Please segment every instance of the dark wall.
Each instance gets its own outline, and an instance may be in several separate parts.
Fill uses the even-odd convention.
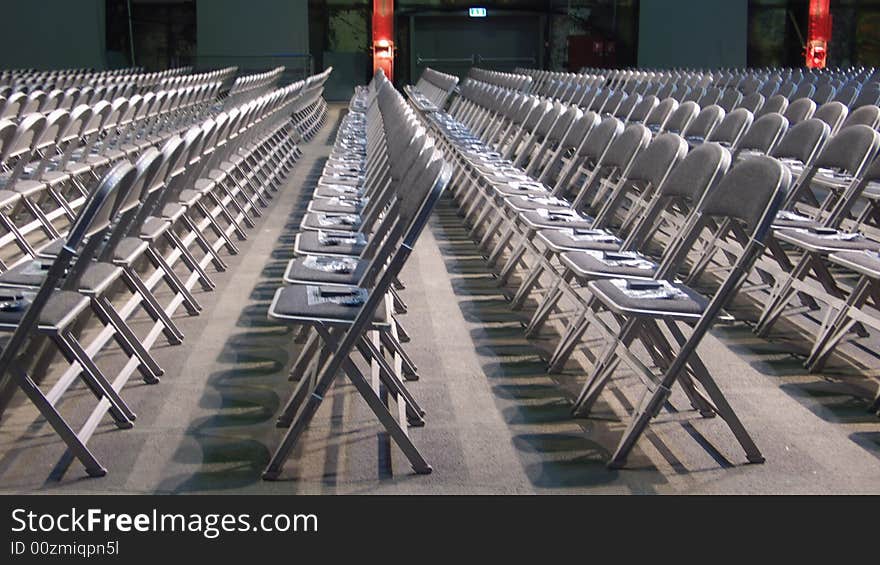
[[[651,68],[692,67],[698,68],[745,67],[747,63],[748,0],[641,0],[640,7],[638,66]]]
[[[34,68],[43,69],[66,68],[104,68],[106,64],[105,49],[105,0],[43,0],[38,2],[32,1],[3,2],[3,30],[0,34],[0,68]]]
[[[309,51],[309,31],[308,0],[199,0],[196,5],[197,13],[197,65],[204,68],[236,65],[243,69],[264,69],[279,65],[305,72],[310,65],[307,55]]]

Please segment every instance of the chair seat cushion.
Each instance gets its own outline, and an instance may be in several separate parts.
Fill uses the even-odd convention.
[[[312,320],[343,324],[348,324],[353,321],[361,309],[360,305],[348,305],[329,302],[310,304],[309,299],[309,285],[290,285],[277,290],[269,309],[269,317],[273,319],[297,321]],[[386,308],[383,299],[374,316],[373,323],[383,325],[387,324]]]
[[[163,218],[153,217],[148,217],[142,225],[139,236],[143,239],[150,241],[153,241],[167,231],[171,225],[169,221]]]
[[[212,190],[216,187],[217,183],[211,179],[203,178],[197,180],[194,184],[194,191],[204,194]]]
[[[328,283],[355,286],[369,265],[369,261],[363,260],[340,258],[309,256],[295,259],[289,262],[284,275],[284,281],[289,284],[298,282],[305,283]]]
[[[186,212],[186,208],[180,203],[173,202],[168,204],[163,208],[162,212],[162,216],[175,221]]]
[[[0,206],[4,207],[14,204],[19,201],[23,197],[19,193],[7,190],[0,190]]]
[[[832,234],[822,234],[800,229],[782,229],[775,232],[775,237],[783,242],[797,246],[811,252],[824,253],[840,250],[880,250],[880,243],[857,233],[851,234],[844,232],[839,232]]]
[[[41,180],[51,186],[52,186],[66,182],[70,179],[71,175],[67,173],[59,171],[47,171],[42,175]]]
[[[122,273],[122,269],[112,263],[96,262],[92,262],[85,270],[80,282],[80,288],[86,292],[99,294],[104,292],[119,278]]]
[[[843,251],[830,254],[828,258],[831,263],[843,266],[856,272],[865,275],[874,279],[880,279],[880,254],[874,251]]]
[[[182,190],[178,197],[181,203],[189,207],[193,206],[196,203],[202,198],[203,192],[196,190]]]
[[[316,231],[307,231],[297,235],[295,246],[295,253],[302,254],[333,255],[350,256],[359,256],[365,247],[365,243],[347,241],[343,241],[333,244],[323,243],[320,238],[320,232]]]
[[[25,196],[30,196],[45,190],[47,185],[42,182],[34,180],[19,180],[13,185],[12,189],[16,192]]]
[[[561,257],[562,262],[571,269],[579,278],[630,277],[652,278],[657,270],[657,263],[632,252],[577,251],[564,253]]]
[[[89,298],[73,291],[62,291],[58,290],[51,295],[41,312],[38,323],[42,326],[49,326],[62,329],[77,317],[89,305]],[[2,329],[14,329],[18,324],[26,310],[0,311],[0,325],[7,326]]]
[[[623,240],[603,230],[578,230],[581,234],[571,229],[543,229],[537,233],[539,240],[551,249],[558,252],[569,250],[591,250],[616,251],[620,249]]]
[[[561,211],[553,210],[549,210],[545,207],[540,209],[525,211],[520,214],[520,218],[530,227],[534,229],[546,228],[567,229],[590,229],[594,223],[594,219],[587,216],[582,216],[567,210]]]
[[[359,198],[362,194],[360,188],[343,185],[319,185],[315,190],[312,197],[331,198]]]
[[[678,292],[674,298],[660,298],[640,295],[641,291],[626,291],[626,281],[622,279],[604,279],[590,282],[588,286],[594,296],[613,312],[620,314],[643,315],[653,317],[669,316],[687,318],[698,318],[705,310],[708,300],[702,295],[682,284],[672,282],[667,284]]]
[[[361,218],[356,215],[328,215],[322,214],[310,213],[305,215],[300,225],[300,229],[340,231],[357,231],[362,224]]]
[[[494,185],[493,188],[497,195],[504,197],[507,196],[521,196],[526,195],[533,196],[541,196],[539,195],[549,196],[549,189],[538,183],[534,183],[513,181],[508,184],[500,185]]]
[[[361,208],[360,202],[355,201],[347,202],[332,198],[330,199],[319,199],[312,201],[309,207],[309,211],[314,212],[342,214],[355,214],[359,212]]]
[[[560,210],[562,211],[571,209],[571,203],[565,200],[547,195],[533,196],[530,197],[518,195],[507,198],[505,202],[507,206],[517,211],[526,211],[542,209],[554,210],[555,211]]]
[[[138,259],[149,247],[148,243],[138,238],[130,237],[121,240],[114,251],[114,263],[129,265]]]
[[[813,219],[795,212],[787,211],[780,211],[776,216],[772,224],[774,228],[806,228],[804,229],[818,227],[822,224]]]

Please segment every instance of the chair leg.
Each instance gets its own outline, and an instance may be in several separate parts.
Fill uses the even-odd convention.
[[[99,400],[106,399],[110,405],[110,412],[117,426],[122,429],[132,428],[136,416],[127,405],[79,343],[73,336],[62,332],[51,336],[52,340],[58,347],[62,354],[70,363],[78,363],[82,370],[81,374],[85,383]]]
[[[421,474],[430,473],[432,469],[409,438],[406,430],[402,428],[355,364],[347,356],[342,361],[342,367],[358,391],[391,437],[409,460],[415,472]],[[263,473],[264,480],[276,480],[280,474],[284,464],[319,407],[336,376],[322,367],[315,381],[315,386],[305,403],[297,413],[270,461]],[[332,347],[335,341],[326,328],[316,327],[323,340]]]
[[[128,357],[136,357],[139,363],[138,368],[145,382],[149,384],[155,384],[159,382],[159,377],[165,373],[127,324],[121,317],[106,297],[100,296],[95,296],[91,298],[92,307],[103,323],[111,325],[114,330],[114,338]]]
[[[67,423],[58,411],[46,398],[30,377],[14,360],[9,368],[21,389],[65,443],[72,454],[81,462],[90,477],[101,477],[106,475],[107,471],[94,455],[78,437],[76,433]]]

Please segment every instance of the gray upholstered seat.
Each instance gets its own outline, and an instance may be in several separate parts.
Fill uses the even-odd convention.
[[[274,318],[287,319],[319,320],[324,322],[347,325],[353,321],[361,309],[360,304],[348,305],[331,302],[315,303],[309,303],[309,285],[290,285],[277,290],[269,309],[269,315]],[[380,305],[376,310],[373,323],[385,326],[388,322],[384,305]]]
[[[708,299],[685,285],[678,283],[668,283],[683,294],[674,298],[642,298],[630,294],[619,286],[623,279],[607,279],[589,282],[589,287],[595,297],[606,307],[613,312],[621,314],[657,316],[656,315],[697,319],[701,316],[708,304]]]
[[[361,243],[340,242],[336,243],[322,243],[319,239],[319,231],[307,231],[298,234],[295,247],[296,252],[302,254],[319,254],[334,255],[357,256],[363,251],[365,244]]]
[[[599,277],[631,277],[652,278],[657,270],[657,264],[646,258],[631,253],[611,251],[589,252],[584,251],[565,253],[560,257],[563,262],[577,277],[591,279]]]

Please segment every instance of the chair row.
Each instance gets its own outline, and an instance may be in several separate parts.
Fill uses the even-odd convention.
[[[458,85],[459,77],[437,71],[428,67],[423,72],[416,84],[404,86],[404,90],[408,97],[416,104],[421,105],[422,112],[430,106],[438,108],[445,108],[448,99]]]
[[[167,90],[178,88],[202,86],[203,85],[217,83],[225,84],[228,80],[235,76],[237,72],[237,67],[232,66],[196,74],[187,74],[165,78],[158,83],[158,89]]]
[[[54,71],[27,73],[23,75],[9,75],[5,81],[0,81],[3,86],[9,87],[12,92],[19,91],[27,92],[35,89],[46,90],[90,86],[94,87],[122,83],[133,83],[139,88],[154,87],[167,78],[191,72],[191,67],[181,67],[152,73],[143,73],[141,68],[121,69],[106,71],[96,71],[76,72]]]
[[[269,71],[237,77],[228,94],[229,99],[229,103],[239,103],[254,98],[275,87],[280,79],[285,69],[282,65]]]
[[[519,309],[531,295],[538,303],[527,330],[532,335],[549,323],[563,322],[560,340],[547,368],[559,372],[576,349],[590,360],[591,372],[574,406],[575,415],[585,415],[622,364],[641,377],[648,389],[609,465],[620,466],[652,418],[669,401],[673,384],[679,384],[683,400],[704,416],[721,415],[752,462],[764,460],[698,353],[699,342],[716,319],[759,315],[769,296],[781,295],[790,287],[782,256],[802,253],[775,244],[790,233],[824,234],[823,242],[872,240],[833,228],[842,218],[863,230],[874,229],[858,187],[877,181],[870,174],[878,132],[865,125],[847,126],[832,137],[829,125],[809,118],[782,132],[771,152],[733,150],[713,142],[695,143],[674,132],[652,131],[642,123],[624,124],[612,116],[601,117],[576,107],[546,112],[538,119],[511,120],[495,109],[464,98],[453,103],[449,114],[434,111],[429,117],[456,159],[455,196],[473,235],[504,284],[521,277],[511,305]],[[605,337],[604,345],[585,347],[582,338],[590,327]],[[751,313],[725,308],[744,296],[750,299]],[[834,329],[855,323],[844,319]]]
[[[136,93],[137,89],[133,85],[104,87],[70,88],[64,91],[54,90],[46,93],[37,89],[29,94],[16,93],[7,98],[0,97],[0,118],[19,120],[33,112],[48,113],[57,109],[71,110],[77,106],[85,104],[94,105],[102,101],[113,104],[119,97],[134,100],[153,99],[160,96],[164,98],[171,95],[200,100],[217,98],[221,87],[220,81],[201,85],[150,91],[142,95]]]
[[[534,80],[533,93],[556,98],[569,99],[585,89],[622,92],[626,95],[655,96],[659,98],[673,97],[680,102],[695,101],[703,105],[718,104],[727,110],[740,106],[756,111],[765,105],[776,108],[802,98],[808,98],[821,105],[830,101],[838,101],[853,111],[865,105],[877,105],[880,100],[880,82],[873,80],[863,83],[814,82],[804,79],[799,81],[747,76],[735,83],[729,83],[705,73],[660,73],[637,71],[621,74],[608,72],[595,75],[543,71],[520,69],[522,73],[531,76]]]
[[[409,339],[399,319],[406,309],[396,290],[402,286],[398,276],[450,177],[451,169],[411,109],[379,69],[369,85],[357,88],[337,133],[333,150],[323,169],[294,242],[294,254],[285,271],[284,286],[276,291],[269,309],[270,320],[298,328],[305,343],[289,375],[296,383],[277,420],[286,430],[262,477],[276,480],[336,378],[344,373],[418,473],[430,473],[431,467],[410,438],[408,428],[424,425],[425,412],[404,383],[418,378],[418,370],[402,346]],[[357,365],[360,360],[369,365],[372,378],[378,378],[388,394],[385,400]]]
[[[184,89],[142,97],[136,95],[130,99],[118,98],[112,103],[101,101],[94,105],[78,105],[72,110],[58,109],[46,114],[34,111],[19,121],[0,120],[0,164],[5,172],[0,177],[3,193],[2,201],[7,208],[0,216],[5,232],[0,238],[0,249],[4,250],[0,263],[6,265],[18,258],[7,246],[16,246],[21,253],[32,252],[31,239],[42,232],[49,238],[57,235],[56,223],[73,217],[87,191],[87,182],[118,160],[138,154],[149,146],[157,144],[203,117],[216,98],[216,91],[198,90],[196,96]],[[29,217],[29,222],[18,224],[24,217]]]
[[[172,318],[181,305],[189,315],[198,315],[202,307],[191,290],[197,285],[208,291],[216,285],[207,268],[212,265],[219,272],[226,268],[222,254],[237,252],[236,239],[244,239],[283,182],[299,155],[303,126],[295,115],[309,109],[298,106],[299,92],[288,86],[201,120],[183,130],[168,129],[168,137],[160,137],[131,155],[124,155],[92,178],[73,217],[20,261],[4,269],[0,276],[4,320],[0,327],[9,337],[0,357],[0,371],[9,376],[6,391],[21,388],[68,447],[63,463],[77,459],[91,476],[102,476],[107,470],[86,445],[107,414],[118,428],[131,428],[136,414],[123,398],[126,384],[135,371],[149,384],[157,384],[164,372],[149,350],[160,337],[175,345],[185,338]],[[77,432],[59,409],[74,386],[84,385],[93,395],[97,403]],[[129,361],[113,376],[100,369],[99,354],[113,342]],[[154,322],[145,336],[136,334],[127,321],[141,308]],[[43,383],[57,351],[70,366],[57,377]],[[170,303],[161,303],[157,291],[162,284],[173,292]],[[95,325],[94,331],[81,331]]]
[[[532,87],[532,78],[526,75],[514,73],[507,73],[477,68],[473,67],[468,72],[467,77],[476,80],[490,84],[524,92],[529,92]]]
[[[732,151],[735,159],[750,155],[770,153],[784,161],[798,176],[795,186],[785,205],[787,215],[815,224],[844,221],[849,230],[860,229],[876,237],[876,222],[871,215],[873,208],[871,190],[860,191],[847,185],[865,182],[863,177],[872,158],[873,140],[877,134],[871,126],[876,127],[877,107],[857,109],[851,116],[852,121],[833,121],[834,129],[817,119],[806,119],[788,130],[785,121],[777,115],[764,116],[753,124],[737,143],[731,144],[721,140],[727,136],[716,133],[726,131],[727,127],[713,130],[708,138],[696,138],[692,135],[685,134],[688,144],[694,147],[705,140],[718,142]],[[564,143],[560,130],[555,133],[550,129],[542,146],[556,147]],[[597,191],[585,202],[593,206],[608,194],[604,191]],[[841,220],[841,215],[852,210],[861,210],[859,217]],[[531,127],[527,120],[525,127],[527,133],[541,132],[532,120]],[[654,130],[681,133],[681,128]],[[553,121],[553,115],[545,103],[548,119]],[[865,123],[858,123],[865,115],[871,118]],[[570,131],[577,131],[584,126],[577,124]],[[580,155],[588,154],[588,150],[580,150]],[[564,115],[557,109],[556,116]],[[593,159],[600,156],[594,152]]]

